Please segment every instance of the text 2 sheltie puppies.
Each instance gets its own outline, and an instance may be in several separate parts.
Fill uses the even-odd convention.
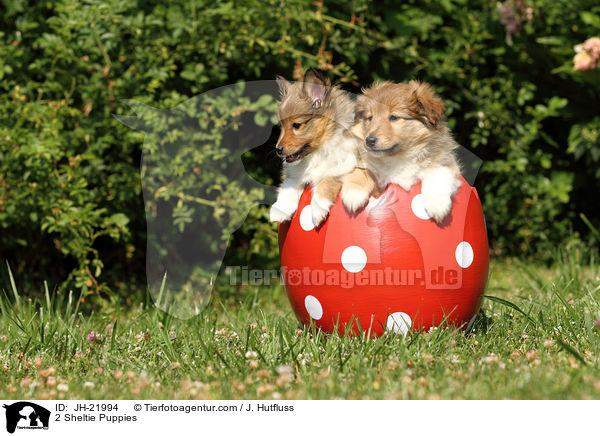
[[[452,196],[460,186],[460,169],[453,151],[457,146],[443,117],[444,104],[433,92],[429,84],[412,81],[407,84],[397,84],[388,82],[376,84],[365,90],[358,100],[357,109],[358,126],[364,140],[366,167],[374,174],[381,190],[390,183],[396,183],[408,191],[415,182],[421,181],[424,206],[429,216],[439,223],[443,220],[452,208]],[[363,192],[370,190],[368,185]]]
[[[310,184],[313,190],[311,205],[313,222],[318,227],[327,216],[337,196],[341,186],[342,176],[352,173],[357,164],[357,153],[362,141],[348,131],[354,121],[354,103],[346,93],[336,86],[331,86],[331,82],[312,69],[307,71],[303,82],[289,82],[279,76],[277,80],[282,94],[278,112],[282,132],[276,145],[276,153],[284,159],[282,181],[276,202],[272,206],[270,212],[270,220],[278,222],[289,220],[295,212],[302,193],[306,185]],[[365,203],[368,198],[368,194],[365,200],[350,199],[350,203]],[[355,173],[346,185],[353,187],[352,181],[360,175]]]

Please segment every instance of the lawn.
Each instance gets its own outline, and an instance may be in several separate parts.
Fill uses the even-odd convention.
[[[488,286],[483,306],[486,317],[472,332],[447,328],[401,337],[389,335],[376,339],[327,335],[309,328],[299,329],[282,287],[242,289],[237,299],[216,294],[202,315],[187,321],[176,320],[151,307],[122,307],[113,301],[91,313],[71,295],[29,300],[14,282],[7,283],[0,307],[0,397],[47,399],[65,398],[110,399],[152,398],[157,399],[479,399],[600,399],[600,303],[600,271],[591,254],[577,246],[560,250],[551,267],[508,259],[492,261]]]

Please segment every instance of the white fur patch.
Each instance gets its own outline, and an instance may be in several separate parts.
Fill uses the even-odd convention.
[[[409,191],[413,185],[417,182],[416,171],[416,164],[412,164],[402,169],[396,174],[392,175],[390,182],[398,185],[402,187],[405,191]],[[386,183],[384,186],[388,185]]]
[[[270,222],[282,222],[290,220],[294,212],[290,213],[284,212],[277,203],[276,203],[271,206],[269,220],[270,218]]]
[[[270,222],[282,222],[290,220],[295,210],[291,211],[288,209],[286,209],[286,205],[280,202],[277,202],[271,206],[270,213]]]
[[[395,156],[382,156],[371,154],[366,155],[367,166],[375,175],[380,187],[384,187],[391,183],[397,184],[407,191],[411,188],[413,184],[417,182],[417,175],[422,166],[414,156],[407,157]]]
[[[357,160],[355,151],[359,144],[355,138],[344,134],[344,132],[340,132],[334,135],[318,149],[301,160],[297,166],[288,168],[301,175],[301,182],[315,186],[322,180],[328,177],[337,177],[350,172],[357,166]]]
[[[353,213],[359,210],[367,204],[369,200],[370,192],[358,189],[342,189],[341,194],[342,201],[344,205],[349,212]]]

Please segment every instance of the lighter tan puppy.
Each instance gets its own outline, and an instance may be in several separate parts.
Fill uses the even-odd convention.
[[[357,124],[353,130],[364,138],[364,156],[365,168],[375,176],[380,189],[384,189],[389,183],[395,183],[408,191],[416,181],[421,181],[424,206],[429,216],[439,223],[443,221],[452,208],[452,197],[460,187],[460,169],[453,151],[458,147],[443,117],[444,104],[427,83],[412,81],[407,84],[397,84],[389,82],[374,84],[363,92],[357,103]],[[363,190],[363,196],[371,188],[368,184]]]

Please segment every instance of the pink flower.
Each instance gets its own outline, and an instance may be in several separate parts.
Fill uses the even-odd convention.
[[[597,328],[600,328],[600,318],[596,319],[594,323]]]
[[[102,343],[104,340],[105,339],[101,336],[97,336],[95,332],[93,331],[91,331],[87,336],[87,340],[94,343]]]
[[[585,41],[583,45],[583,49],[589,52],[592,56],[593,57],[597,58],[600,54],[600,37],[591,37]]]
[[[584,43],[576,45],[574,48],[576,54],[573,59],[574,67],[575,70],[589,70],[597,68],[600,60],[600,37],[592,37],[587,39]]]
[[[581,51],[574,56],[573,61],[575,70],[587,70],[595,68],[594,59],[585,51]]]

